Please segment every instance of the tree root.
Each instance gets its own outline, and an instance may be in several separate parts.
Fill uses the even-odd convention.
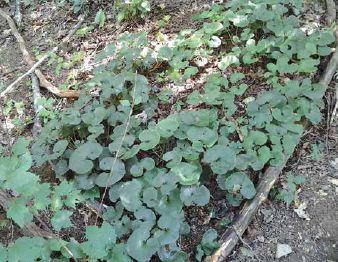
[[[249,225],[261,204],[266,200],[270,191],[272,187],[275,183],[291,155],[285,155],[283,164],[278,167],[271,167],[266,170],[258,184],[257,188],[257,192],[254,198],[246,203],[240,212],[238,216],[234,222],[225,232],[221,240],[221,244],[220,248],[215,251],[212,256],[205,259],[205,261],[218,262],[225,261],[232,251]],[[338,60],[338,46],[337,44],[335,52],[332,56],[319,82],[322,85],[327,89],[337,68]],[[303,130],[305,130],[305,128],[308,124],[308,122],[304,121]],[[301,137],[298,138],[297,145]]]
[[[15,86],[19,83],[26,77],[32,73],[35,73],[39,80],[41,86],[45,88],[52,93],[57,96],[65,98],[73,98],[79,96],[79,91],[71,91],[73,90],[64,91],[60,90],[47,80],[43,74],[37,67],[42,64],[50,55],[50,54],[55,52],[60,48],[58,46],[54,48],[43,57],[36,63],[34,61],[31,56],[27,50],[24,39],[23,38],[18,31],[14,22],[10,16],[7,13],[0,9],[0,14],[7,22],[13,34],[19,43],[19,47],[23,55],[24,61],[32,68],[21,76],[4,90],[0,95],[0,97],[4,97],[8,93],[14,90]],[[61,44],[67,43],[72,36],[80,26],[84,20],[84,16],[80,16],[79,22],[77,24],[62,41]]]

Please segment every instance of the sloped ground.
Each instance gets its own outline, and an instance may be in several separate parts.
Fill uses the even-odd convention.
[[[322,111],[323,120],[319,127],[311,127],[308,131],[281,175],[277,185],[280,189],[286,183],[287,175],[291,173],[305,178],[305,182],[297,192],[295,196],[295,203],[289,207],[271,197],[260,209],[253,222],[247,231],[244,240],[252,248],[253,258],[244,256],[239,250],[235,251],[230,261],[263,261],[308,262],[338,261],[338,141],[338,120],[334,119],[330,126],[330,109],[332,110],[335,94],[335,89],[338,85],[337,75],[332,81],[326,96],[326,109]],[[302,15],[303,19],[303,27],[309,30],[314,27],[322,27],[325,23],[324,19],[325,15],[324,7],[319,3],[311,1],[306,1],[306,7]],[[291,247],[292,253],[279,259],[276,258],[277,244],[286,244]],[[294,210],[304,207],[305,214],[299,216]],[[319,153],[313,153],[313,144],[322,148]]]
[[[295,205],[291,205],[288,209],[285,204],[276,201],[272,198],[261,207],[253,222],[249,228],[244,239],[251,247],[256,257],[252,259],[245,257],[237,250],[230,261],[263,261],[308,262],[338,261],[338,205],[337,201],[338,189],[338,158],[337,127],[331,127],[328,131],[325,126],[318,129],[311,128],[304,141],[288,164],[286,169],[280,177],[279,186],[286,180],[287,172],[291,172],[295,175],[299,175],[305,178],[305,182],[296,196],[296,204],[298,207],[302,204],[306,204],[305,215],[309,217],[306,219],[299,217],[295,211]],[[320,143],[327,146],[321,156],[319,161],[311,159],[311,144]],[[280,259],[276,259],[276,252],[277,244],[288,244],[292,249],[292,253],[287,256]]]
[[[305,261],[315,262],[328,261],[338,261],[338,205],[337,201],[338,189],[338,129],[334,125],[327,128],[325,118],[321,127],[310,129],[303,141],[288,164],[278,183],[279,188],[285,182],[288,172],[305,177],[305,181],[297,195],[296,206],[306,202],[307,207],[305,211],[310,220],[299,217],[294,210],[294,204],[289,207],[271,197],[261,208],[243,239],[252,249],[255,256],[251,258],[244,256],[239,249],[235,250],[229,261],[288,261],[292,262]],[[35,47],[43,52],[54,46],[67,32],[76,21],[76,16],[70,13],[66,13],[59,9],[53,9],[51,3],[45,3],[37,10],[28,9],[24,11],[24,18],[23,35],[27,42],[27,47],[31,50]],[[213,2],[200,0],[191,1],[166,1],[164,10],[155,12],[155,17],[147,18],[145,23],[136,23],[129,25],[128,29],[138,31],[145,30],[152,32],[156,19],[160,19],[165,14],[172,15],[170,27],[165,29],[170,32],[177,32],[183,28],[195,26],[187,16]],[[0,20],[0,78],[6,85],[13,81],[19,75],[24,72],[26,68],[14,37],[9,34],[7,25],[4,20]],[[106,43],[112,39],[114,32],[113,18],[111,19],[104,30],[97,30],[83,38],[77,37],[71,42],[65,54],[84,49],[89,57],[98,49],[102,49]],[[30,135],[31,124],[27,124],[24,128],[19,130],[8,122],[15,112],[5,116],[0,111],[0,143],[6,147],[14,138],[22,134]],[[9,97],[17,101],[25,101],[25,115],[32,114],[30,99],[29,85],[24,82]],[[323,12],[321,8],[314,6],[303,14],[305,25],[321,26],[323,22]],[[4,243],[15,238],[15,230],[11,224],[1,223],[4,227],[0,234]],[[292,249],[292,253],[279,260],[275,258],[277,244],[288,244]],[[322,143],[325,147],[320,160],[313,160],[311,156],[311,144]],[[204,224],[197,220],[205,217],[207,210],[197,210],[191,219],[195,219],[196,225]],[[56,79],[52,69],[43,66],[43,71],[58,83],[62,82],[63,74]],[[204,231],[196,227],[196,231],[191,244],[196,244],[199,240]],[[331,96],[334,85],[338,83],[332,83]],[[42,91],[45,96],[51,95]],[[5,104],[0,104],[3,109]],[[5,220],[0,217],[0,222]]]

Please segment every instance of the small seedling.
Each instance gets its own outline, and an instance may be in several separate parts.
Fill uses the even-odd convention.
[[[295,194],[298,186],[299,186],[305,182],[304,178],[300,176],[295,176],[291,174],[289,174],[287,179],[287,183],[284,188],[285,189],[280,190],[276,197],[280,200],[286,203],[288,207],[294,200]]]

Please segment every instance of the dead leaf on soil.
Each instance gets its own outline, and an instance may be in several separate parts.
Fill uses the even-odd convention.
[[[338,170],[338,158],[333,159],[335,160],[330,161],[331,166],[335,169]]]
[[[286,256],[291,253],[292,253],[292,249],[289,245],[285,244],[277,244],[276,258],[278,259],[282,257]]]
[[[299,217],[304,219],[308,221],[310,220],[310,219],[309,215],[305,212],[306,207],[307,209],[307,205],[306,203],[302,203],[297,207],[299,208],[294,209],[294,213],[295,211],[296,213]]]
[[[333,178],[329,178],[328,181],[333,184],[333,185],[338,186],[338,179]]]

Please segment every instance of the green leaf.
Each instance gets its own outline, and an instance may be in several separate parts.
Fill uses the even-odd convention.
[[[103,187],[108,187],[116,183],[121,180],[124,176],[126,172],[124,162],[118,159],[117,159],[110,157],[106,157],[100,161],[100,168],[103,170],[110,170],[110,172],[108,173],[102,173],[96,178],[95,182],[98,186]]]
[[[53,152],[59,154],[57,155],[62,155],[66,149],[68,145],[68,141],[66,140],[59,140],[55,145],[54,143]]]
[[[134,100],[134,104],[137,105],[141,103],[146,103],[148,100],[149,96],[148,94],[150,89],[148,85],[148,81],[146,77],[142,75],[137,74],[135,78],[135,76],[132,76],[134,87],[134,89],[130,91],[130,95],[132,96]]]
[[[22,227],[32,222],[33,217],[32,213],[27,206],[26,200],[22,198],[18,198],[13,200],[9,203],[9,206],[7,212],[7,216],[12,219],[18,226]]]
[[[111,256],[108,261],[109,262],[132,262],[132,259],[127,255],[126,244],[121,243],[123,244],[118,244],[114,246],[112,252],[111,251]]]
[[[80,192],[79,190],[75,189],[74,184],[73,182],[69,182],[65,180],[63,180],[59,185],[54,187],[54,193],[52,196],[52,201],[51,205],[53,210],[57,210],[62,208],[64,204],[65,205],[71,208],[75,208],[77,206],[75,206],[79,201],[81,199]]]
[[[233,149],[229,147],[222,145],[216,145],[209,149],[208,149],[204,156],[204,161],[210,164],[212,171],[217,174],[224,174],[231,170],[235,167],[236,163],[236,155]]]
[[[335,37],[332,31],[325,31],[320,33],[318,38],[317,39],[317,44],[321,46],[329,45],[330,44],[334,42],[335,41]]]
[[[62,122],[65,124],[73,125],[75,126],[80,124],[81,123],[81,119],[80,112],[72,108],[68,108],[64,110],[62,116]]]
[[[238,194],[238,190],[242,196],[247,199],[249,199],[253,198],[256,193],[256,191],[254,185],[250,179],[245,173],[241,172],[236,172],[227,177],[224,183],[220,184],[219,184],[221,188],[227,190],[231,193],[234,194]]]
[[[159,244],[156,238],[150,238],[150,229],[148,225],[142,225],[134,230],[132,234],[130,236],[127,242],[127,251],[129,255],[133,258],[138,261],[150,261],[150,258],[155,254],[159,247]]]
[[[141,182],[138,180],[134,179],[131,181],[129,181],[123,184],[119,191],[119,195],[122,203],[123,205],[127,210],[132,212],[137,210],[137,209],[141,207],[142,203],[140,200],[140,194],[143,186]]]
[[[202,261],[202,259],[205,254],[203,250],[201,245],[198,245],[196,249],[196,253],[195,257],[197,261]]]
[[[229,54],[229,55],[223,57],[219,63],[218,64],[218,68],[223,71],[224,70],[231,65],[236,64],[234,65],[239,65],[239,59],[234,55]]]
[[[15,191],[17,194],[21,194],[31,196],[32,191],[31,190],[33,185],[37,183],[38,183],[39,179],[37,175],[34,174],[29,172],[25,172],[19,169],[19,170],[14,171],[17,173],[9,177],[5,183],[3,185],[4,188]]]
[[[166,46],[162,47],[161,47],[158,52],[158,58],[168,61],[169,60],[172,58],[173,54],[172,48],[168,47],[164,47]]]
[[[99,25],[100,28],[103,27],[106,19],[105,13],[101,8],[96,14],[94,22]]]
[[[218,242],[216,240],[218,235],[216,230],[214,229],[208,229],[203,235],[202,239],[201,244],[203,250],[206,255],[211,255],[212,251],[216,249],[220,246]]]
[[[214,144],[215,144],[218,138],[218,137],[217,133],[213,130],[206,127],[193,127],[195,126],[188,128],[187,133],[188,139],[194,143],[197,142],[201,142],[202,144],[207,146],[210,147]]]
[[[199,70],[198,69],[197,67],[189,66],[191,67],[187,67],[184,71],[184,74],[183,75],[184,79],[188,79],[192,76],[197,74]]]
[[[203,206],[209,203],[210,197],[210,193],[208,189],[203,185],[202,186],[182,187],[181,190],[180,197],[183,202],[186,206],[190,206],[194,203],[198,206]]]
[[[211,110],[207,110],[203,109],[201,110],[191,111],[181,112],[180,114],[180,118],[183,123],[190,126],[190,125],[194,125],[200,127],[207,127],[210,125],[212,118],[212,114],[213,114]]]
[[[248,16],[246,15],[235,15],[234,17],[229,20],[232,21],[235,26],[240,27],[246,27],[249,23]]]
[[[310,111],[305,114],[305,115],[311,122],[311,123],[315,124],[319,124],[321,119],[321,114],[320,110],[317,105],[311,104]]]
[[[231,74],[230,78],[230,82],[233,84],[237,83],[237,82],[245,77],[246,76],[242,73],[235,73]]]
[[[81,243],[81,246],[83,250],[89,257],[97,259],[102,259],[108,255],[109,250],[113,248],[113,246],[116,242],[116,236],[114,228],[109,224],[104,221],[101,227],[93,226],[88,226],[86,229],[86,237],[88,241]]]
[[[143,0],[141,4],[141,6],[145,11],[149,12],[151,10],[150,7],[150,2],[145,0]]]
[[[218,32],[224,28],[222,24],[219,22],[214,22],[210,23],[205,23],[203,26],[204,32],[207,34],[211,35],[216,33],[217,32]]]
[[[152,170],[155,166],[155,161],[151,158],[147,157],[143,159],[142,159],[141,163],[144,169],[146,169],[148,171]]]
[[[332,49],[329,47],[324,46],[320,46],[319,48],[318,46],[318,55],[321,56],[327,56],[332,53]]]
[[[255,130],[257,131],[250,131],[249,135],[244,138],[243,144],[243,148],[247,150],[251,150],[254,144],[255,145],[262,145],[266,144],[268,138],[266,134],[261,131]]]
[[[74,213],[73,212],[65,210],[57,210],[51,219],[51,222],[53,227],[56,231],[60,231],[62,228],[66,228],[72,226],[72,224],[70,220],[70,216]]]
[[[146,188],[143,193],[143,201],[147,206],[151,208],[156,206],[158,201],[157,202],[158,196],[158,191],[154,188],[152,187],[148,187],[150,188]]]
[[[7,250],[0,242],[0,262],[4,262],[8,261],[7,258]]]
[[[298,140],[299,136],[294,134],[290,134],[285,135],[282,140],[282,143],[286,154],[292,154],[297,144],[298,144]]]
[[[43,238],[37,237],[30,238],[28,237],[21,237],[16,240],[13,245],[11,245],[8,249],[8,261],[17,261],[34,262],[38,260],[40,260],[42,253],[44,243],[45,245],[45,241]]]
[[[158,240],[159,241],[161,246],[168,245],[174,243],[179,239],[180,231],[181,216],[177,217],[174,213],[173,215],[167,214],[169,215],[162,215],[158,221],[158,227],[163,230],[157,230],[154,234],[154,235]]]
[[[66,246],[62,247],[61,248],[61,252],[64,257],[67,258],[71,259],[72,258],[81,258],[85,257],[85,255],[81,248],[79,244],[75,239],[71,238],[69,243]],[[70,254],[69,255],[69,250],[72,253]]]
[[[93,162],[90,160],[94,160],[100,156],[103,150],[101,145],[95,142],[88,142],[78,147],[71,155],[69,161],[69,168],[75,172],[79,174],[85,174],[91,171],[94,166]]]
[[[161,137],[167,138],[173,135],[176,130],[178,129],[179,125],[178,120],[177,122],[177,117],[178,116],[174,115],[159,121],[157,125],[158,130]]]
[[[160,141],[160,134],[155,130],[144,130],[139,134],[139,138],[141,142],[140,146],[140,150],[141,149],[146,151],[147,150],[153,149]]]
[[[26,153],[28,145],[29,145],[29,140],[28,140],[24,138],[20,137],[15,143],[12,148],[12,153],[16,155],[17,156],[19,156],[25,153]]]
[[[96,126],[98,126],[105,118],[107,114],[107,110],[102,107],[97,107],[93,112],[89,112],[85,113],[82,117],[83,122],[89,125]]]
[[[201,167],[194,164],[183,162],[182,162],[177,165],[177,166],[174,166],[171,170],[179,179],[180,184],[185,185],[191,185],[196,184],[199,180],[201,173]]]

